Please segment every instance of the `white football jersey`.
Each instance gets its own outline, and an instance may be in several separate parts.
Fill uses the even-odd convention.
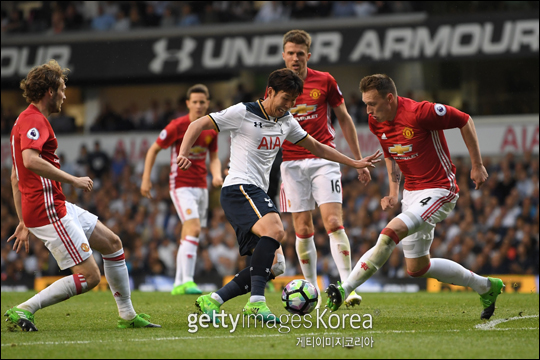
[[[285,139],[295,144],[307,137],[307,133],[288,111],[283,117],[276,118],[267,114],[260,100],[255,102],[239,103],[219,112],[212,113],[208,116],[213,120],[217,131],[230,130],[231,134],[230,165],[229,173],[224,182],[224,186],[239,184],[250,184],[258,186],[266,192],[269,186],[269,176],[273,162]]]

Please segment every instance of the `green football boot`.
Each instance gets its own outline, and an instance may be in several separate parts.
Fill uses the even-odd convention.
[[[217,301],[211,297],[211,293],[207,295],[204,295],[197,298],[195,305],[201,313],[209,316],[211,322],[215,322],[215,324],[219,324],[220,322],[219,318],[215,318],[215,314],[219,313],[220,308],[221,304]]]
[[[6,322],[10,322],[20,327],[22,331],[38,331],[34,323],[34,316],[31,312],[15,307],[7,310],[4,316],[6,316]]]
[[[155,324],[149,322],[150,318],[150,316],[146,314],[142,313],[137,315],[136,316],[136,317],[131,320],[124,320],[120,318],[118,321],[117,327],[122,329],[129,328],[161,328],[161,325]]]
[[[186,283],[184,284],[178,285],[173,288],[171,292],[172,295],[181,295],[185,294],[185,287]]]
[[[185,285],[185,294],[194,295],[201,295],[202,293],[202,292],[198,287],[196,283],[192,281],[190,281],[183,284],[184,287]]]
[[[505,287],[505,286],[502,280],[497,278],[492,278],[488,277],[488,279],[491,283],[491,289],[486,293],[480,296],[480,300],[482,305],[484,309],[481,314],[481,319],[489,319],[493,314],[495,309],[495,305],[497,297],[501,294]]]
[[[266,322],[271,322],[275,321],[277,325],[281,323],[279,317],[273,314],[266,304],[266,302],[262,301],[252,303],[248,301],[243,310],[243,315],[246,316],[254,315],[255,319],[259,321]]]
[[[345,301],[344,304],[345,304],[347,308],[356,306],[361,304],[362,298],[360,295],[356,294],[356,292],[354,291],[352,291]]]
[[[341,284],[338,280],[337,285],[330,284],[326,290],[328,297],[327,302],[325,306],[331,310],[329,311],[337,311],[344,301],[345,297],[345,291],[341,285]]]

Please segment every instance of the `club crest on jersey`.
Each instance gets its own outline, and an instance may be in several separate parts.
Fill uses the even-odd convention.
[[[268,137],[263,137],[257,149],[261,149],[270,150],[281,147],[281,141],[280,137],[274,137],[276,138]]]
[[[89,252],[89,246],[85,243],[84,242],[81,246],[81,249],[85,252]]]
[[[407,139],[409,139],[413,138],[414,134],[414,132],[411,128],[407,127],[405,127],[402,132],[403,136]]]
[[[209,135],[205,137],[204,142],[207,144],[205,145],[209,145],[212,141],[212,136]]]
[[[305,115],[311,112],[312,112],[316,111],[317,105],[309,105],[309,106],[306,104],[300,104],[294,107],[295,108],[290,109],[291,114],[298,115]]]
[[[187,215],[191,215],[192,214],[192,210],[188,208],[186,211]]]
[[[32,140],[36,140],[39,139],[40,135],[39,131],[35,128],[31,128],[27,133],[27,137]]]
[[[412,151],[412,145],[407,145],[403,146],[400,144],[394,144],[394,146],[393,147],[389,147],[388,149],[391,154],[396,154],[399,156],[404,155],[402,154],[408,153]]]
[[[434,106],[435,112],[436,112],[438,116],[443,116],[445,115],[447,111],[446,106],[445,106],[442,104],[436,103]]]
[[[160,132],[159,137],[161,140],[165,140],[167,136],[167,131],[168,130],[164,129]]]
[[[321,93],[321,91],[320,90],[315,88],[310,91],[310,94],[309,94],[312,99],[318,99],[320,97]]]

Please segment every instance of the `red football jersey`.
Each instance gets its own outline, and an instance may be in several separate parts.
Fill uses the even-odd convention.
[[[215,130],[203,130],[191,148],[188,158],[192,162],[192,166],[186,171],[178,171],[177,166],[177,157],[186,131],[190,124],[189,115],[172,120],[161,132],[156,142],[161,148],[169,148],[172,144],[170,162],[171,166],[170,179],[170,190],[183,187],[207,188],[207,174],[206,159],[208,151],[213,152],[217,152],[218,148],[217,143],[217,134]]]
[[[369,115],[369,126],[372,133],[378,137],[386,158],[391,157],[396,161],[405,179],[404,189],[411,191],[435,188],[444,188],[456,194],[459,190],[455,175],[456,168],[452,162],[443,130],[454,128],[461,128],[466,125],[469,115],[447,105],[436,104],[425,101],[419,102],[403,97],[398,97],[398,108],[394,120],[379,123]]]
[[[335,148],[334,140],[335,136],[335,131],[331,123],[330,110],[342,104],[344,99],[335,79],[329,73],[313,70],[308,67],[306,78],[304,82],[303,93],[297,98],[295,107],[289,110],[302,127],[311,136],[321,143]],[[317,157],[301,146],[293,144],[286,140],[283,144],[283,161],[297,160]]]
[[[44,178],[29,170],[23,165],[22,151],[26,149],[34,149],[40,152],[40,157],[60,170],[60,162],[56,152],[58,144],[55,134],[48,120],[32,103],[20,114],[13,127],[10,138],[12,159],[18,179],[18,186],[21,193],[22,215],[25,225],[30,228],[39,227],[57,222],[66,215],[65,199],[60,182]]]

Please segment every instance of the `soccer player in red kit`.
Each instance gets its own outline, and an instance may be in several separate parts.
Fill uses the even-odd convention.
[[[329,236],[331,253],[343,282],[349,276],[351,269],[350,243],[343,226],[342,209],[341,175],[340,164],[317,157],[304,148],[286,141],[283,145],[283,161],[281,165],[282,185],[280,201],[282,212],[291,212],[296,236],[296,249],[302,271],[306,279],[319,289],[317,283],[317,252],[314,241],[314,228],[312,214],[316,203],[319,207],[324,225]],[[310,69],[306,65],[310,57],[311,36],[303,30],[291,30],[283,36],[283,58],[287,68],[297,73],[304,81],[304,91],[297,98],[295,107],[290,110],[303,129],[319,142],[334,148],[335,131],[331,123],[330,110],[334,110],[342,131],[355,159],[362,159],[355,125],[347,110],[342,93],[331,74]],[[368,168],[357,169],[359,179],[365,186],[371,179]],[[346,302],[346,306],[359,304],[362,298],[353,291]],[[322,301],[319,295],[318,308]]]
[[[13,165],[11,178],[14,200],[19,222],[15,232],[7,241],[15,240],[13,248],[18,252],[23,245],[29,252],[29,232],[44,242],[62,270],[69,268],[74,274],[58,280],[25,302],[5,312],[6,320],[20,326],[23,331],[37,331],[34,321],[34,313],[38,310],[86,292],[98,285],[102,277],[92,254],[92,248],[103,254],[104,272],[118,308],[120,318],[117,327],[122,328],[162,327],[149,322],[147,314],[137,314],[132,306],[128,272],[121,239],[98,220],[97,216],[65,200],[60,183],[67,183],[79,189],[89,192],[93,187],[93,181],[88,177],[75,177],[61,170],[59,158],[56,154],[58,143],[54,132],[47,118],[50,114],[59,112],[64,101],[68,68],[62,68],[54,59],[47,63],[33,68],[21,83],[22,94],[30,104],[27,109],[20,114],[13,127],[10,138]]]
[[[377,74],[362,78],[360,85],[362,98],[367,106],[370,130],[379,140],[384,152],[389,177],[390,193],[381,200],[382,210],[397,206],[400,178],[403,173],[405,180],[402,207],[402,213],[390,221],[382,231],[375,246],[364,254],[344,283],[336,285],[331,284],[327,290],[328,295],[327,306],[333,311],[337,310],[348,293],[363,283],[383,266],[398,243],[402,243],[408,274],[413,277],[435,278],[439,281],[472,288],[479,294],[484,309],[481,315],[481,319],[489,319],[494,312],[497,296],[502,293],[504,285],[501,279],[482,277],[448,259],[436,258],[430,259],[429,252],[436,224],[444,220],[454,208],[458,198],[459,189],[456,181],[455,168],[452,164],[443,129],[459,128],[470,155],[472,164],[471,177],[478,190],[489,176],[483,165],[474,123],[469,115],[447,105],[416,101],[398,96],[394,81],[386,75]]]
[[[217,134],[215,130],[206,130],[201,133],[190,150],[189,158],[193,165],[186,171],[178,171],[176,160],[186,131],[191,122],[206,115],[209,105],[209,91],[205,85],[197,84],[188,89],[186,104],[189,110],[189,114],[173,120],[161,132],[155,143],[151,146],[147,152],[141,186],[141,194],[151,199],[150,190],[152,186],[150,177],[152,168],[158,153],[163,149],[171,147],[170,163],[171,167],[169,186],[171,198],[183,224],[181,234],[180,244],[177,254],[177,265],[174,286],[171,292],[173,295],[192,294],[202,294],[201,290],[197,286],[193,279],[195,268],[201,227],[206,227],[207,221],[208,200],[206,158],[209,153],[213,187],[217,187],[223,184],[221,173],[221,163],[218,157]]]

